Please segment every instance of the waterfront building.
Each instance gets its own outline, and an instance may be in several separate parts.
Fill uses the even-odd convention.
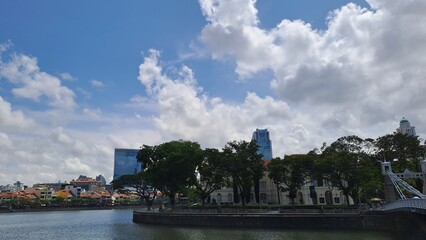
[[[72,195],[78,198],[80,198],[81,194],[81,193],[85,190],[80,187],[75,186],[71,185],[66,185],[64,188],[65,191],[69,191]]]
[[[270,139],[269,132],[267,129],[256,129],[252,136],[252,140],[257,142],[258,148],[258,154],[262,154],[262,159],[265,160],[272,160],[272,144]]]
[[[24,199],[28,200],[32,202],[36,201],[38,198],[35,194],[23,191],[17,191],[13,192],[6,192],[0,193],[0,204],[3,204],[8,202],[12,200],[16,200],[18,201]]]
[[[53,195],[53,191],[55,190],[49,188],[43,187],[39,187],[41,188],[29,188],[25,190],[26,193],[30,193],[35,195],[38,199],[43,200],[51,200]]]
[[[70,181],[70,184],[76,187],[80,187],[86,191],[88,191],[92,189],[93,188],[99,188],[101,184],[101,182],[96,180],[92,178],[81,178],[74,180]]]
[[[72,191],[68,190],[61,190],[53,192],[53,196],[62,198],[63,199],[69,201],[71,201],[72,198],[76,197],[73,193]]]
[[[401,121],[400,120],[400,124],[399,128],[396,129],[397,133],[405,134],[411,136],[416,136],[415,127],[411,125],[409,121],[403,117]]]
[[[135,174],[141,171],[142,169],[142,165],[141,163],[137,161],[136,157],[139,150],[137,149],[115,149],[114,156],[114,169],[113,180],[117,179],[122,176],[124,175]]]
[[[107,202],[111,200],[111,195],[108,191],[103,188],[94,188],[90,191],[86,192],[82,192],[80,197],[83,198],[89,199],[93,199],[98,202]]]
[[[335,187],[329,182],[322,179],[313,179],[307,178],[304,185],[298,190],[296,199],[294,199],[296,205],[346,205],[347,201],[342,191]],[[291,200],[287,196],[288,192],[277,191],[278,188],[287,188],[284,184],[278,186],[268,177],[269,171],[265,170],[264,175],[259,182],[259,204],[291,204]],[[266,170],[272,158],[272,144],[269,135],[269,131],[266,129],[256,129],[252,136],[252,140],[255,140],[259,147],[259,153],[263,155],[263,163]],[[215,191],[210,195],[210,199],[219,204],[224,205],[229,205],[236,204],[234,196],[238,193],[232,188],[222,188],[222,189]],[[249,204],[257,204],[255,194],[254,188],[253,188],[250,195]],[[297,156],[304,157],[304,154],[296,154],[291,157]],[[349,204],[353,204],[353,200],[349,198]]]

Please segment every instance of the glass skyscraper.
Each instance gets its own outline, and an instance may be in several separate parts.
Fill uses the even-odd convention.
[[[137,149],[115,149],[114,156],[114,169],[113,180],[117,179],[118,178],[123,175],[135,174],[141,171],[142,169],[142,163],[138,162],[136,157],[139,150]]]
[[[258,151],[258,153],[263,155],[262,159],[265,160],[272,160],[272,146],[269,134],[269,131],[266,129],[255,129],[257,130],[253,133],[252,140],[256,141],[257,144],[259,148]]]

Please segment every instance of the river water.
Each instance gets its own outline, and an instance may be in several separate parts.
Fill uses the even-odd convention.
[[[343,231],[316,231],[294,230],[250,229],[227,229],[184,227],[154,226],[150,225],[136,224],[132,222],[132,210],[86,210],[82,211],[68,211],[0,213],[0,239],[66,239],[132,239],[155,240],[225,240],[229,239],[236,240],[253,240],[257,239],[266,240],[276,240],[280,239],[291,240],[315,240],[313,239],[330,240],[338,239],[345,240],[358,240],[362,239],[375,240],[395,239],[391,235],[381,232]]]

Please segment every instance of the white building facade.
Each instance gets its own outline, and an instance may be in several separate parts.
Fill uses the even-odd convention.
[[[411,125],[409,121],[403,117],[401,121],[400,120],[400,124],[399,128],[396,129],[397,133],[399,133],[411,136],[416,136],[415,127]]]

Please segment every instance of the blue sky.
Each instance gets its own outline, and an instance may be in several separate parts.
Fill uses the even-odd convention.
[[[422,22],[425,5],[421,0],[413,0],[406,3],[390,3],[384,0],[355,1],[333,0],[272,0],[128,1],[7,1],[0,1],[0,111],[3,118],[0,122],[0,164],[8,167],[0,169],[0,185],[20,180],[27,184],[44,181],[69,181],[81,174],[93,176],[101,174],[111,179],[114,148],[137,148],[143,144],[156,144],[175,139],[186,139],[200,142],[203,147],[222,147],[230,140],[248,140],[255,128],[269,128],[276,156],[294,153],[303,153],[339,137],[352,134],[374,138],[394,131],[403,115],[409,119],[421,135],[425,116],[423,86],[425,47],[423,41],[426,30]]]

